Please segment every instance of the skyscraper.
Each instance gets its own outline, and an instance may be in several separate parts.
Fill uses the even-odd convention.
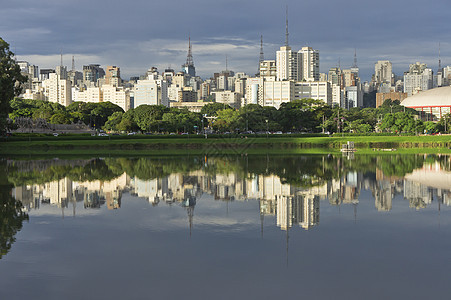
[[[285,80],[291,80],[298,81],[299,77],[300,70],[299,66],[300,60],[300,53],[294,51],[288,46],[282,46],[279,51],[276,52],[276,77],[278,81]]]
[[[116,66],[107,66],[106,70],[105,79],[105,84],[110,85],[116,86],[120,86],[121,82],[120,73],[120,68]]]
[[[319,51],[314,49],[310,47],[304,47],[298,52],[299,54],[300,61],[299,63],[301,71],[299,76],[299,80],[312,81],[319,81],[320,74],[319,73]]]
[[[376,83],[376,84],[385,83],[389,83],[391,82],[392,72],[392,63],[389,61],[379,61],[375,64],[375,68],[374,79]]]

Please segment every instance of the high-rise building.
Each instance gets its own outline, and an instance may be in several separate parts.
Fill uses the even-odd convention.
[[[110,102],[119,106],[125,111],[126,111],[131,108],[130,107],[130,90],[128,89],[124,89],[123,87],[119,87],[109,84],[111,85],[103,85],[101,89],[102,90],[103,98],[103,102]]]
[[[144,104],[151,105],[163,105],[168,107],[169,105],[167,89],[167,82],[164,80],[160,80],[149,79],[145,80],[138,80],[138,81],[134,88],[134,108]]]
[[[355,107],[362,107],[363,105],[363,94],[361,88],[361,84],[357,84],[359,85],[345,87],[344,91],[345,95],[345,99],[344,108],[349,109]]]
[[[340,68],[336,67],[329,69],[328,78],[329,82],[331,82],[331,83],[341,87],[342,86],[342,82],[341,78],[342,72]]]
[[[342,72],[341,81],[343,89],[344,87],[355,86],[359,84],[359,81],[358,74],[354,73],[351,69],[343,69]]]
[[[278,81],[287,80],[291,80],[298,81],[300,72],[300,53],[294,51],[288,46],[282,46],[279,51],[276,52],[276,78]]]
[[[218,91],[213,93],[215,96],[215,102],[220,103],[224,103],[222,104],[228,105],[236,109],[240,108],[241,103],[240,98],[240,94],[235,92],[229,91]]]
[[[105,76],[105,82],[104,84],[108,85],[119,86],[121,85],[120,68],[116,66],[107,66]]]
[[[242,106],[249,104],[256,104],[263,105],[264,82],[264,78],[260,77],[256,77],[254,78],[248,78],[246,81],[245,96],[243,101],[242,102]]]
[[[272,106],[278,109],[282,103],[289,102],[295,100],[295,82],[290,80],[291,81],[264,81],[263,106]]]
[[[320,74],[319,69],[319,51],[314,49],[310,47],[304,47],[298,52],[299,54],[300,62],[297,63],[300,65],[300,73],[298,76],[298,81],[319,81]]]
[[[409,96],[410,96],[420,91],[424,91],[433,88],[433,74],[432,69],[428,68],[426,64],[417,62],[414,64],[410,64],[409,71],[404,73],[404,92]]]
[[[83,79],[85,84],[90,85],[96,85],[98,80],[103,77],[105,76],[105,71],[101,68],[99,64],[89,64],[91,65],[83,66]]]
[[[328,82],[324,82],[316,81],[312,82],[307,81],[307,82],[300,81],[295,83],[295,99],[304,99],[309,98],[322,101],[328,105],[332,105],[333,96],[332,91],[332,85]]]
[[[69,106],[72,102],[72,88],[71,81],[67,77],[67,72],[65,67],[60,66],[56,68],[58,73],[49,73],[49,78],[43,82],[43,88],[44,86],[46,96],[49,102],[59,103],[64,106]]]
[[[274,60],[261,60],[259,66],[259,73],[260,77],[276,77],[277,73],[276,61]]]
[[[374,80],[376,84],[384,83],[390,83],[392,78],[392,63],[389,61],[379,61],[375,63],[375,67]]]

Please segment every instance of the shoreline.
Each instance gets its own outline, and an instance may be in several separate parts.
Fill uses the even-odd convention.
[[[69,155],[73,154],[86,155],[112,155],[116,156],[125,155],[151,155],[164,154],[181,155],[193,153],[200,154],[239,154],[266,153],[281,154],[286,153],[294,154],[298,153],[339,154],[341,145],[350,141],[354,142],[356,150],[355,154],[385,153],[389,154],[402,153],[451,153],[451,136],[346,136],[342,137],[316,136],[297,137],[285,136],[250,136],[246,138],[235,135],[210,137],[206,139],[202,136],[195,135],[187,136],[144,136],[117,136],[93,137],[89,136],[13,137],[0,143],[0,156],[47,155]],[[392,151],[383,151],[390,148]]]

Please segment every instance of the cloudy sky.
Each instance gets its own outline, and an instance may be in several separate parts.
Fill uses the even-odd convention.
[[[176,70],[185,62],[188,45],[188,35],[191,34],[193,54],[197,74],[205,78],[224,69],[227,55],[229,69],[255,75],[260,49],[260,35],[263,35],[265,59],[275,59],[275,51],[285,42],[285,9],[288,4],[290,46],[296,50],[304,46],[310,46],[320,51],[320,71],[325,72],[341,63],[342,68],[350,67],[353,63],[355,48],[362,80],[368,80],[374,71],[374,63],[378,60],[392,60],[394,72],[399,75],[408,69],[408,65],[417,61],[425,62],[435,71],[438,66],[438,46],[441,42],[442,65],[451,65],[451,31],[448,24],[451,0],[381,0],[377,1],[361,0],[289,0],[282,2],[271,0],[132,0],[128,1],[108,0],[0,0],[0,37],[7,41],[20,60],[25,60],[42,68],[52,68],[60,64],[60,53],[63,52],[63,63],[69,67],[74,54],[76,69],[82,69],[82,65],[94,63],[120,66],[123,79],[143,74],[150,66],[156,66],[161,70],[169,66]]]

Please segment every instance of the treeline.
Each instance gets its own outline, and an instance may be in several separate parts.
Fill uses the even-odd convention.
[[[186,109],[169,108],[161,105],[143,105],[125,112],[118,106],[109,102],[91,103],[75,102],[67,107],[54,103],[43,101],[16,99],[11,101],[12,111],[9,116],[14,122],[20,117],[36,119],[43,119],[52,124],[68,124],[80,122],[95,128],[118,132],[136,131],[149,132],[184,132],[193,133],[202,131],[202,127],[208,127],[218,132],[243,132],[247,131],[260,132],[270,131],[297,132],[309,132],[313,133],[322,132],[338,133],[342,132],[363,134],[376,131],[395,133],[430,133],[445,132],[450,115],[446,115],[438,122],[423,122],[418,117],[418,113],[414,110],[400,105],[399,101],[386,100],[383,105],[378,108],[353,108],[346,110],[336,107],[331,107],[318,100],[304,99],[282,104],[279,109],[272,107],[252,104],[236,109],[220,103],[210,103],[204,106],[200,113],[191,112]]]
[[[32,100],[16,98],[10,101],[11,111],[9,117],[13,122],[17,124],[19,120],[25,118],[35,120],[42,120],[51,124],[70,124],[83,123],[92,127],[99,129],[103,127],[110,116],[117,112],[123,112],[122,108],[110,102],[91,103],[81,102],[75,102],[66,107],[57,103],[39,100]]]

